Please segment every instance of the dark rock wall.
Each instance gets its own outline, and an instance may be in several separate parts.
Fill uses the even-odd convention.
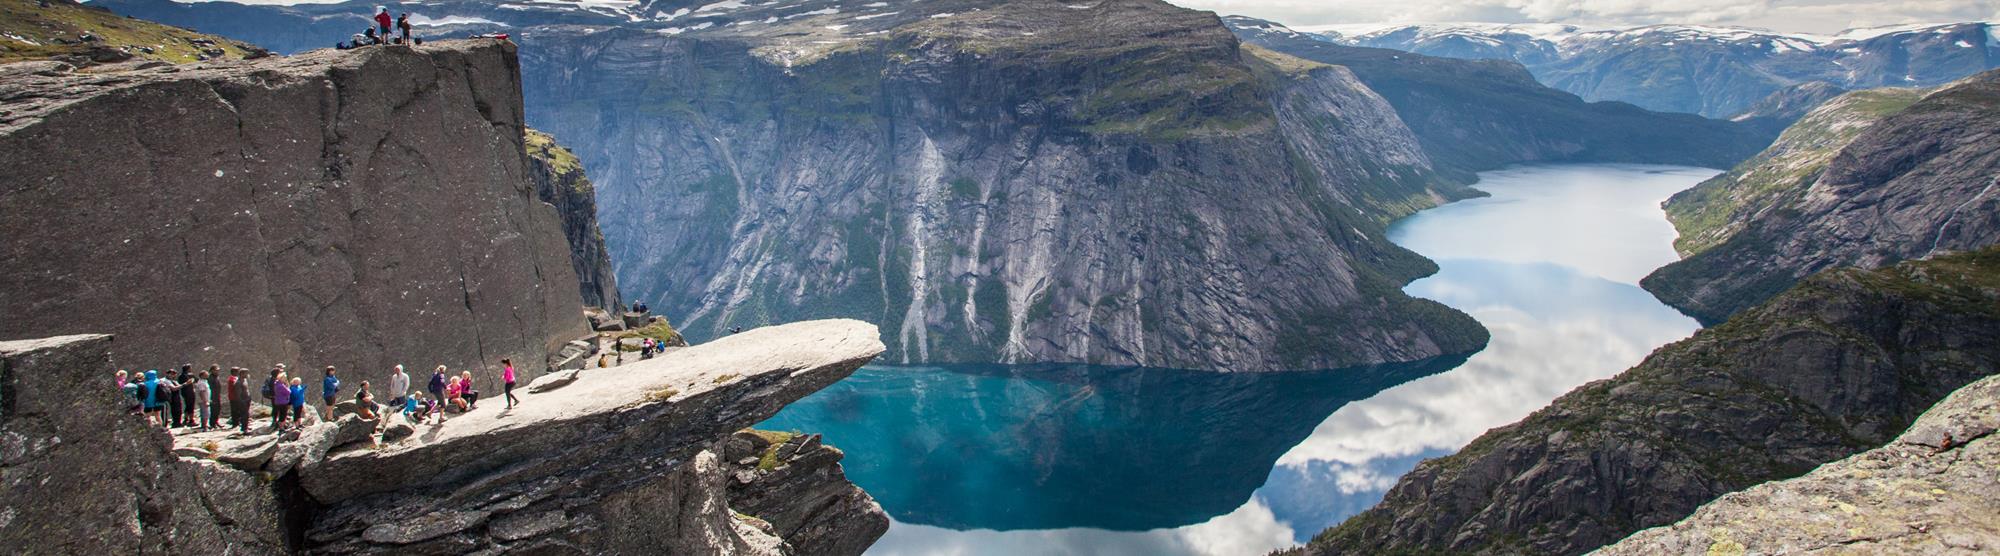
[[[206,552],[226,545],[250,553],[274,554],[285,551],[277,500],[266,480],[210,462],[176,459],[170,437],[126,412],[130,402],[116,389],[109,353],[115,347],[109,335],[82,335],[0,343],[0,484],[0,551],[12,554],[153,554]]]
[[[530,129],[527,141],[531,173],[539,199],[556,207],[562,221],[564,234],[569,244],[572,267],[579,279],[579,288],[584,304],[616,313],[623,308],[608,250],[598,224],[595,186],[589,180],[575,155],[544,133]]]
[[[565,341],[587,333],[558,212],[536,199],[523,144],[519,71],[512,44],[476,41],[355,51],[321,51],[290,58],[97,74],[30,76],[0,82],[0,254],[10,267],[0,278],[0,338],[88,332],[117,333],[120,362],[140,369],[185,363],[262,366],[277,362],[379,371],[395,364],[493,365],[502,357],[537,363]]]
[[[1869,271],[1846,269],[1824,272],[1729,322],[1660,349],[1640,365],[1613,378],[1582,386],[1519,422],[1489,431],[1454,455],[1426,461],[1400,480],[1377,506],[1316,537],[1304,554],[1369,554],[1385,552],[1576,554],[1616,541],[1640,529],[1673,523],[1720,495],[1769,481],[1798,476],[1824,464],[1882,444],[1899,435],[1915,418],[1957,388],[2000,371],[2000,257],[2000,248]]]

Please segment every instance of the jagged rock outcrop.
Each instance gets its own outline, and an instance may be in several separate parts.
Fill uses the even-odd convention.
[[[765,522],[799,554],[860,554],[889,527],[889,517],[870,496],[849,484],[839,463],[845,453],[822,442],[818,434],[767,433],[760,431],[741,431],[725,443],[723,460],[730,466],[729,497],[732,510]]]
[[[1926,412],[1891,444],[1821,467],[1802,477],[1768,483],[1723,496],[1671,526],[1648,529],[1596,552],[1606,555],[1693,554],[1766,554],[1830,552],[1901,554],[1982,554],[2000,550],[2000,438],[1992,435],[2000,425],[2000,377],[1989,377],[1960,389]]]
[[[513,44],[483,40],[310,53],[294,57],[103,72],[35,74],[0,81],[0,260],[10,265],[0,280],[0,338],[101,331],[119,334],[119,361],[142,368],[182,363],[264,365],[279,361],[378,370],[413,358],[460,367],[490,365],[507,356],[533,369],[566,341],[587,334],[560,216],[536,197],[524,148],[518,65]]]
[[[1859,92],[1840,98],[1787,131],[1787,140],[1716,181],[1669,200],[1667,207],[1695,254],[1653,272],[1641,284],[1667,303],[1711,324],[1771,297],[1803,277],[1826,268],[1844,266],[1875,267],[1943,252],[1974,249],[2000,242],[2000,132],[2000,71],[1993,71],[1942,87],[1897,110],[1903,92]],[[1841,142],[1857,125],[1866,128]],[[1882,114],[1869,124],[1870,114]]]
[[[623,308],[608,251],[598,224],[595,188],[585,175],[582,165],[576,156],[545,133],[529,129],[525,140],[536,191],[539,199],[556,207],[562,221],[564,234],[569,244],[572,267],[579,280],[579,289],[584,304],[613,312]]]
[[[1441,58],[1394,50],[1348,46],[1290,30],[1274,22],[1233,16],[1226,21],[1244,41],[1317,62],[1345,66],[1393,105],[1440,169],[1470,180],[1475,172],[1522,163],[1549,162],[1641,162],[1721,167],[1741,161],[1767,144],[1774,132],[1741,123],[1712,120],[1691,115],[1656,113],[1618,102],[1588,103],[1576,96],[1544,85],[1520,65],[1509,61]]]
[[[786,455],[802,476],[770,479],[790,487],[756,496],[748,509],[734,505],[731,468],[719,459],[732,432],[768,418],[785,405],[845,377],[884,351],[874,325],[845,320],[805,322],[753,330],[617,368],[585,371],[573,384],[527,397],[512,410],[486,409],[448,419],[443,426],[419,425],[416,436],[377,448],[338,450],[321,461],[306,461],[298,471],[300,489],[319,505],[305,533],[307,551],[321,553],[469,552],[483,549],[580,551],[586,553],[771,553],[858,554],[886,529],[887,515],[839,473],[836,450],[829,461],[808,462],[817,452],[800,448]],[[763,518],[781,528],[766,532],[737,518],[731,510]]]
[[[1519,422],[1489,431],[1454,455],[1425,461],[1399,481],[1377,506],[1318,536],[1300,552],[1311,554],[1409,552],[1577,554],[1613,542],[1641,529],[1673,523],[1715,497],[1768,481],[1796,477],[1818,466],[1888,442],[1933,404],[1961,386],[2000,372],[2000,248],[1872,270],[1842,269],[1824,272],[1726,323],[1656,351],[1641,364],[1613,378],[1582,386]]]
[[[131,403],[115,386],[109,352],[115,348],[109,335],[78,335],[0,343],[0,461],[0,550],[15,554],[132,554],[198,552],[226,546],[245,553],[276,554],[285,550],[279,507],[267,481],[213,462],[176,457],[170,437],[127,411]]]
[[[872,499],[843,477],[838,450],[813,441],[786,444],[767,465],[729,465],[719,457],[734,450],[732,432],[769,417],[785,405],[845,377],[883,351],[875,326],[855,321],[820,321],[757,329],[627,366],[587,372],[559,390],[521,394],[523,404],[513,409],[487,408],[412,428],[395,416],[387,429],[408,432],[371,439],[375,423],[351,415],[278,435],[186,434],[174,439],[124,410],[128,403],[111,384],[110,338],[102,335],[0,343],[0,371],[8,402],[0,416],[0,470],[8,486],[0,498],[0,549],[13,553],[155,553],[188,551],[350,553],[465,553],[485,550],[533,552],[719,554],[859,554],[887,529],[888,518]]]

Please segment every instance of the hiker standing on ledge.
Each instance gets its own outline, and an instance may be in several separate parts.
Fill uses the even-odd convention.
[[[382,41],[386,42],[391,35],[391,29],[392,18],[385,6],[377,6],[377,13],[372,17],[377,25],[377,35]]]
[[[408,20],[409,14],[404,12],[396,19],[396,25],[401,34],[399,44],[414,46],[412,39],[412,27]]]

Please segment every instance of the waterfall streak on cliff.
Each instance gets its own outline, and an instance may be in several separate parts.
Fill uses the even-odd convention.
[[[1948,227],[1953,223],[1960,212],[1966,207],[1971,205],[1981,199],[1994,188],[1995,184],[2000,184],[2000,176],[1996,176],[1977,194],[1954,208],[1949,216],[1940,224],[1935,233],[1933,243],[1923,258],[1927,258],[1936,251],[1941,242],[1943,234]]]
[[[928,251],[927,247],[931,233],[930,226],[935,214],[934,206],[943,172],[942,156],[929,136],[924,136],[915,175],[914,209],[909,216],[907,231],[911,244],[910,285],[911,298],[899,332],[903,363],[910,363],[910,348],[913,335],[918,349],[918,362],[928,361],[927,316],[928,275],[927,267]]]

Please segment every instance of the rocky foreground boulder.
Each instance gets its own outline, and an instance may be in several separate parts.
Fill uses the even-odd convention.
[[[588,333],[560,214],[537,198],[524,148],[520,78],[515,48],[504,41],[474,40],[308,53],[292,57],[85,72],[39,71],[0,78],[0,260],[9,261],[0,282],[0,339],[106,332],[119,336],[118,361],[142,369],[187,363],[262,366],[275,362],[383,370],[396,363],[490,365],[507,356],[533,370],[563,343]]]
[[[1717,499],[1676,524],[1643,531],[1595,553],[1607,555],[1693,554],[1780,554],[1825,552],[1900,554],[1989,554],[2000,550],[2000,438],[1993,434],[2000,425],[2000,377],[1990,377],[1963,388],[1927,412],[1891,444],[1819,468],[1803,477],[1764,484]]]
[[[1887,443],[1921,414],[1956,389],[2000,370],[2000,247],[1871,271],[1844,269],[1818,274],[1782,295],[1723,324],[1657,350],[1641,364],[1613,378],[1583,385],[1519,422],[1489,431],[1453,455],[1422,462],[1388,491],[1380,504],[1321,534],[1300,551],[1309,554],[1373,554],[1387,551],[1458,553],[1578,554],[1611,543],[1641,529],[1674,523],[1716,497],[1765,482],[1796,477],[1824,464]]]
[[[888,529],[888,518],[874,501],[843,477],[838,449],[802,440],[774,446],[748,444],[735,432],[771,416],[786,404],[847,376],[885,350],[874,326],[856,321],[817,321],[753,330],[630,365],[585,371],[572,383],[544,393],[522,394],[522,404],[510,410],[494,399],[478,410],[378,439],[353,415],[286,434],[203,442],[203,434],[172,439],[129,414],[109,381],[111,339],[102,335],[0,343],[7,405],[0,421],[0,475],[8,484],[0,500],[0,550],[12,553],[419,553],[521,552],[567,554],[632,553],[705,554],[858,554]],[[757,450],[759,459],[744,467],[722,459]],[[391,417],[390,431],[411,427]]]

